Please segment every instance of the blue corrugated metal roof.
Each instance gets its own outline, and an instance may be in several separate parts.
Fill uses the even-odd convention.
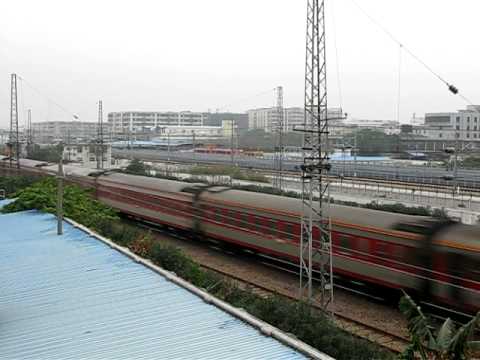
[[[252,327],[212,305],[206,303],[200,298],[82,231],[68,224],[64,223],[64,235],[56,236],[56,221],[53,215],[31,211],[0,216],[0,358],[66,359],[71,358],[159,359],[174,358],[223,358],[234,359],[259,358],[292,359],[303,358],[302,354],[261,333]]]

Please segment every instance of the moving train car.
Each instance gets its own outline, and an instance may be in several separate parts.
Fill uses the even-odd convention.
[[[416,291],[439,303],[465,311],[474,311],[480,308],[480,227],[447,222],[436,222],[432,219],[332,204],[331,208],[334,273],[385,287]],[[224,187],[209,187],[159,179],[121,174],[111,174],[97,178],[97,195],[100,200],[125,213],[135,217],[177,228],[196,231],[214,239],[238,245],[260,253],[297,262],[299,249],[301,201],[297,199],[229,189]]]

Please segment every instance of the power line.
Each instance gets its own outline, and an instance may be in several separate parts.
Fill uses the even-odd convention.
[[[339,105],[342,110],[343,108],[343,99],[341,83],[340,71],[338,46],[337,41],[337,32],[336,28],[335,11],[335,6],[334,8],[335,1],[331,1],[332,14],[333,32],[334,47],[335,51],[336,67],[336,71],[339,100]]]
[[[27,85],[35,92],[42,97],[43,97],[50,103],[55,105],[60,109],[69,115],[70,115],[75,119],[79,119],[78,115],[77,115],[66,108],[39,90],[24,78],[18,75],[17,75],[20,80]]]
[[[385,27],[368,13],[354,0],[350,0],[369,20],[386,34],[391,40],[399,45],[406,52],[414,59],[419,63],[428,71],[446,85],[451,93],[460,97],[470,105],[474,104],[467,98],[464,95],[460,94],[458,88],[451,84],[445,79],[437,72],[418,56],[414,53],[407,47],[398,39]]]
[[[398,125],[400,126],[400,117],[401,97],[401,88],[402,62],[402,45],[399,46],[398,57],[398,78],[397,99],[397,103],[396,116]]]

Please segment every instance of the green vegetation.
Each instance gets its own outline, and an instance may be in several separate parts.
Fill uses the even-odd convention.
[[[387,153],[391,153],[400,151],[400,140],[398,135],[388,135],[379,130],[367,129],[363,129],[356,132],[358,155],[366,156],[379,155]]]
[[[175,247],[153,240],[151,235],[145,231],[119,220],[114,210],[93,200],[88,192],[72,185],[67,185],[65,188],[64,203],[65,216],[97,231],[120,245],[125,246],[140,256],[150,259],[156,264],[176,274],[195,285],[205,289],[215,296],[237,307],[243,308],[253,315],[295,336],[301,340],[339,359],[392,359],[393,355],[380,349],[372,343],[357,338],[336,327],[330,319],[303,303],[290,301],[278,296],[262,297],[253,293],[248,289],[244,289],[212,272],[202,270],[199,265]],[[54,178],[46,178],[17,193],[18,200],[4,208],[4,213],[31,209],[54,212],[56,196],[56,183]]]
[[[465,158],[461,163],[460,166],[464,168],[480,168],[480,156],[473,156]]]
[[[126,166],[125,173],[126,173],[134,175],[149,176],[149,167],[144,164],[141,160],[134,158],[130,163],[127,167]]]
[[[11,197],[18,191],[27,187],[31,185],[35,182],[39,180],[39,177],[31,176],[0,176],[0,189],[5,190],[6,197]]]
[[[454,323],[450,318],[446,319],[439,329],[436,332],[432,330],[433,326],[431,320],[424,315],[420,307],[406,293],[400,302],[400,309],[406,317],[408,321],[408,327],[411,338],[411,344],[402,355],[401,359],[410,360],[418,359],[419,357],[423,360],[431,359],[440,360],[454,359],[458,360],[471,358],[472,353],[476,351],[480,351],[480,341],[472,341],[471,339],[476,328],[480,326],[480,312],[466,324],[457,329]]]
[[[66,185],[64,189],[64,215],[83,224],[88,227],[95,228],[96,224],[106,219],[113,220],[117,218],[115,211],[95,200],[90,196],[89,192],[74,185]],[[9,204],[1,210],[5,213],[35,209],[52,213],[56,213],[56,206],[57,186],[55,178],[51,177],[47,177],[16,193],[15,196],[17,200]]]

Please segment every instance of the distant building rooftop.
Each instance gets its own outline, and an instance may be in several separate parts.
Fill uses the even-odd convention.
[[[169,280],[152,269],[134,260],[84,231],[69,224],[64,224],[64,235],[57,237],[55,216],[35,211],[0,215],[0,226],[2,230],[0,260],[0,341],[1,357],[20,359],[113,358],[134,359],[201,358],[244,359],[249,358],[292,359],[305,358],[300,352],[262,334],[253,327],[213,305],[206,303],[198,296]]]

